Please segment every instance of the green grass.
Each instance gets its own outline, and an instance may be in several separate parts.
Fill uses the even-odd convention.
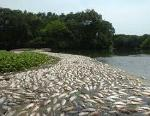
[[[55,64],[60,59],[51,56],[47,56],[49,55],[33,52],[23,52],[18,54],[13,52],[4,51],[0,51],[0,73],[4,73],[11,72],[21,71],[32,68],[33,67],[38,67],[42,65],[51,64]]]

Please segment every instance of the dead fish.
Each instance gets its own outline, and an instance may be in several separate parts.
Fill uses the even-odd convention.
[[[50,107],[49,108],[48,106],[47,111],[49,114],[52,108]]]
[[[63,98],[67,96],[67,93],[63,93],[65,94],[61,94],[58,98],[60,99]]]
[[[120,101],[118,102],[113,103],[116,105],[127,105],[123,102]]]
[[[87,99],[86,96],[85,96],[82,94],[79,95],[79,96],[84,99]]]
[[[63,110],[66,112],[73,110],[75,108],[72,106],[70,107],[68,107]]]
[[[73,91],[68,94],[73,94],[79,91],[77,90],[75,90]]]
[[[97,102],[91,99],[84,100],[87,102],[95,103],[96,105]]]
[[[34,106],[36,104],[32,103],[28,105],[23,109],[28,109]]]
[[[60,107],[61,106],[58,102],[58,104],[56,104],[53,108],[54,111]]]
[[[60,116],[65,116],[65,113],[61,113]]]
[[[63,106],[66,104],[66,100],[64,98],[61,103]]]
[[[71,102],[75,100],[77,97],[78,96],[72,96],[70,99]]]
[[[104,104],[104,103],[105,102],[100,99],[95,99],[95,101],[99,103]]]
[[[58,103],[57,102],[57,98],[54,98],[53,103],[54,104]]]
[[[55,93],[50,97],[55,97],[61,94],[59,93]]]
[[[93,112],[97,110],[93,108],[92,108],[87,108],[82,110],[85,112]]]
[[[3,98],[0,98],[0,104],[3,104],[5,102],[6,98],[5,97],[1,97]]]
[[[89,112],[82,112],[78,114],[80,115],[78,116],[85,116],[89,114]]]

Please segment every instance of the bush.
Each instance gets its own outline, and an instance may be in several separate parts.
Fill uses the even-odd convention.
[[[50,63],[52,64],[57,63],[55,62],[59,60],[58,59],[54,57],[46,55],[46,54],[37,53],[33,52],[23,52],[18,54],[13,52],[1,51],[0,52],[0,72],[2,73],[9,72],[20,71],[31,68],[32,67],[36,67],[41,65]]]
[[[148,39],[145,39],[141,45],[141,48],[144,49],[150,49],[150,38],[146,38]]]
[[[49,22],[46,26],[42,31],[43,34],[46,35],[47,39],[46,40],[47,46],[45,47],[49,47],[55,49],[62,49],[71,48],[73,44],[72,42],[74,41],[74,37],[72,33],[65,24],[65,23],[59,20],[57,20]],[[45,41],[44,39],[43,41]]]

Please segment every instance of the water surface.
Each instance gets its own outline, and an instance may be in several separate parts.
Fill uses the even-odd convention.
[[[68,50],[64,50],[62,51],[55,51],[57,52],[68,53],[82,55],[88,56],[93,58],[97,58],[98,60],[111,65],[115,67],[120,68],[131,74],[143,77],[150,80],[150,50],[144,51],[134,51],[130,50],[122,51],[112,51],[100,50],[102,51],[96,50],[93,51],[89,50],[80,50],[76,51]]]
[[[150,80],[150,55],[144,54],[139,54],[135,55],[122,56],[118,56],[114,55],[116,56],[104,57],[99,57],[97,58],[98,60],[111,65],[124,70],[130,73],[131,74],[138,75],[136,76],[141,76],[145,78]]]

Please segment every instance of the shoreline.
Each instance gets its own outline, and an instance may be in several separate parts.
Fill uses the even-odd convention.
[[[104,64],[89,57],[78,55],[55,53],[39,51],[35,51],[38,52],[45,53],[52,56],[58,57],[61,59],[58,63],[53,66],[43,68],[24,72],[20,72],[16,74],[9,75],[10,79],[9,81],[0,81],[0,105],[6,107],[2,108],[2,113],[5,113],[6,116],[10,113],[14,115],[19,114],[42,114],[55,116],[59,115],[64,116],[70,116],[77,115],[84,116],[88,115],[95,116],[94,114],[105,116],[113,116],[117,115],[124,116],[129,116],[133,115],[138,116],[146,116],[150,114],[150,102],[149,104],[150,96],[150,88],[142,84],[142,79],[137,78],[117,68],[115,68],[107,64]]]
[[[98,62],[102,62],[103,64],[107,64],[113,68],[115,68],[121,70],[122,70],[122,72],[126,73],[126,74],[131,76],[136,79],[137,79],[137,78],[141,80],[144,85],[146,81],[147,83],[147,81],[150,82],[150,80],[143,76],[139,76],[134,74],[131,74],[131,73],[119,68],[107,63],[105,63],[96,59],[97,58],[92,58]]]

